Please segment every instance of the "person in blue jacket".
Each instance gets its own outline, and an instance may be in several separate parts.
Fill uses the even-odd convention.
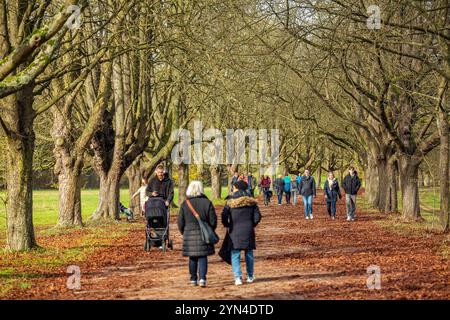
[[[286,204],[290,204],[291,190],[291,179],[289,175],[287,173],[286,176],[284,178],[284,190],[285,194]]]
[[[298,194],[300,191],[300,184],[302,177],[300,171],[296,177],[297,184]]]

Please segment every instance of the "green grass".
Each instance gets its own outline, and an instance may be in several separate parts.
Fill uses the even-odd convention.
[[[98,247],[111,244],[116,239],[126,235],[132,228],[142,228],[141,224],[135,223],[104,222],[96,223],[89,222],[84,228],[54,228],[57,222],[58,210],[58,190],[34,190],[33,195],[33,220],[38,238],[38,242],[42,247],[26,252],[10,252],[1,248],[5,246],[6,236],[6,215],[4,203],[0,203],[0,298],[4,297],[18,289],[27,289],[33,286],[34,279],[46,276],[40,271],[47,270],[53,270],[67,265],[80,263],[87,260]],[[83,218],[86,223],[98,205],[98,190],[87,189],[82,191],[81,197]],[[124,205],[129,206],[129,189],[121,189],[120,194],[121,201]],[[211,198],[211,188],[205,188],[206,195]],[[176,188],[174,202],[178,203],[178,192]],[[224,204],[225,200],[216,200],[214,204]],[[4,200],[4,193],[0,194],[0,198]],[[177,209],[173,209],[172,213],[176,215]],[[226,190],[222,189],[224,196]]]
[[[35,190],[33,193],[33,222],[35,227],[50,226],[56,225],[58,213],[58,191],[53,189],[51,190]],[[83,220],[87,221],[94,212],[98,204],[98,189],[86,189],[81,192],[82,212]],[[3,232],[6,228],[6,212],[4,203],[0,203],[0,232]],[[120,192],[120,198],[122,203],[127,206],[129,205],[129,198],[130,198],[128,189],[122,189]],[[210,199],[211,195],[211,187],[205,187],[205,193]],[[174,203],[178,204],[178,190],[175,189]],[[226,202],[223,200],[215,200],[214,205],[222,205]],[[0,193],[0,198],[4,198],[4,193]],[[223,197],[225,194],[225,187],[222,190]],[[174,210],[175,215],[177,210]]]
[[[419,191],[420,195],[421,215],[424,221],[420,223],[414,222],[406,222],[402,219],[401,214],[392,214],[387,217],[389,218],[376,222],[381,226],[402,235],[417,235],[439,229],[439,215],[440,197],[438,188],[435,189],[431,188],[421,188]],[[358,207],[364,211],[373,212],[377,212],[377,209],[372,208],[364,196],[358,199]],[[398,207],[400,213],[402,209],[402,203],[401,194],[399,191],[398,196]]]
[[[56,225],[58,212],[58,190],[35,190],[33,193],[33,222],[36,227],[43,226]],[[82,190],[81,198],[82,206],[82,215],[85,222],[94,212],[98,204],[98,190],[92,189],[88,189],[86,190]],[[4,230],[6,227],[6,212],[4,203],[1,203],[0,210],[0,230]],[[129,202],[129,191],[125,189],[120,191],[121,201],[127,205]],[[5,196],[1,194],[2,198]]]
[[[420,204],[428,210],[428,209],[436,211],[438,211],[440,207],[440,193],[439,188],[435,187],[437,188],[421,188],[419,191]]]

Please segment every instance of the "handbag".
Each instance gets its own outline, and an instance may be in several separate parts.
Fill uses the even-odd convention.
[[[228,229],[227,231],[224,240],[218,254],[222,259],[226,263],[231,265],[231,252],[233,248],[233,246],[231,238],[229,234]]]
[[[189,208],[197,220],[199,224],[200,227],[201,237],[204,243],[207,244],[213,245],[219,242],[219,238],[218,236],[208,223],[202,220],[197,212],[194,208],[189,200],[190,199],[186,199],[186,202]]]

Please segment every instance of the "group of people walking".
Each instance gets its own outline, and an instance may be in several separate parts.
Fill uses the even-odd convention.
[[[230,192],[227,198],[227,202],[221,214],[221,223],[226,230],[231,242],[231,266],[235,285],[243,285],[243,276],[241,266],[241,256],[243,252],[246,265],[246,283],[253,283],[255,279],[254,270],[254,256],[253,252],[256,248],[256,242],[255,229],[261,220],[261,214],[253,193],[257,185],[264,197],[264,204],[268,205],[272,196],[271,186],[272,182],[269,176],[262,176],[259,182],[249,173],[245,176],[235,172],[232,178]],[[190,285],[206,287],[208,264],[208,257],[215,254],[214,244],[205,242],[198,219],[205,223],[215,232],[218,224],[216,213],[213,203],[207,198],[201,181],[192,181],[189,185],[186,192],[186,200],[181,204],[177,222],[178,228],[183,237],[183,256],[189,257]],[[284,193],[287,204],[297,204],[297,194],[302,197],[306,219],[313,219],[313,198],[317,196],[316,183],[308,168],[303,175],[298,175],[292,178],[288,176],[278,176],[273,183],[273,187],[277,195],[278,205],[281,205]],[[142,179],[142,186],[134,196],[140,195],[142,211],[145,211],[145,204],[148,198],[158,196],[163,197],[168,208],[173,199],[173,183],[162,166],[158,166],[153,177],[149,181]],[[347,216],[348,221],[355,221],[356,196],[361,186],[361,182],[354,167],[349,167],[349,172],[342,183],[345,193]],[[327,210],[329,217],[334,220],[336,216],[336,203],[342,196],[339,183],[331,171],[327,177],[323,187]]]
[[[281,174],[275,179],[274,183],[274,187],[277,197],[278,205],[282,205],[283,195],[284,193],[287,204],[291,204],[291,198],[293,205],[297,205],[297,195],[301,195],[303,200],[305,211],[305,219],[313,219],[312,205],[312,201],[313,197],[316,197],[316,184],[314,179],[311,175],[309,169],[305,169],[303,177],[300,173],[292,178],[288,175],[283,178]]]
[[[231,256],[232,271],[235,279],[235,285],[243,285],[243,279],[241,265],[241,255],[243,251],[246,265],[246,282],[251,284],[255,280],[254,271],[254,259],[253,250],[256,249],[256,243],[255,228],[261,220],[261,215],[255,198],[249,195],[248,190],[248,184],[243,180],[236,180],[232,186],[232,193],[228,196],[228,200],[222,212],[221,217],[222,226],[226,228],[232,243]],[[218,225],[215,209],[212,203],[205,195],[202,182],[198,181],[192,181],[189,185],[186,193],[187,199],[181,204],[178,219],[178,227],[183,237],[183,255],[189,257],[189,261],[190,283],[195,286],[206,287],[208,265],[208,261],[207,257],[215,254],[215,250],[214,245],[205,243],[202,239],[200,226],[187,202],[188,200],[193,208],[198,214],[200,218],[210,226],[215,231]]]
[[[305,219],[313,219],[313,200],[317,195],[316,182],[309,169],[305,169],[304,174],[299,174],[293,177],[288,175],[284,176],[280,175],[273,181],[273,188],[277,196],[277,203],[281,206],[284,194],[287,206],[291,204],[291,199],[293,206],[297,204],[298,195],[303,199]],[[343,180],[342,185],[344,189],[346,198],[346,205],[347,221],[355,221],[356,200],[356,196],[361,186],[361,182],[354,167],[350,165],[348,174]],[[330,219],[334,220],[336,216],[336,204],[338,200],[342,198],[339,182],[335,177],[333,172],[329,172],[323,187],[327,210]],[[272,193],[270,189],[271,181],[269,176],[263,176],[260,181],[260,187],[263,194],[265,206],[269,204]]]

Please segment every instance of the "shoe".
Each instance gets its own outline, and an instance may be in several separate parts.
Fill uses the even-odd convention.
[[[188,283],[193,286],[197,286],[197,281],[192,280]]]
[[[255,277],[254,276],[252,277],[247,277],[247,278],[246,282],[249,283],[253,283],[255,281]]]
[[[199,286],[202,287],[206,287],[206,280],[201,279],[199,282]]]
[[[307,221],[309,218],[309,216],[304,217],[306,218]]]
[[[332,217],[332,220],[335,220],[335,217]]]
[[[348,221],[350,221],[350,217],[348,215],[347,220]]]
[[[355,221],[354,217],[353,219],[352,217],[351,221]]]
[[[242,279],[240,278],[236,278],[235,281],[235,285],[238,286],[243,284]]]
[[[310,215],[310,219],[312,220],[313,219],[313,215],[311,213]]]

